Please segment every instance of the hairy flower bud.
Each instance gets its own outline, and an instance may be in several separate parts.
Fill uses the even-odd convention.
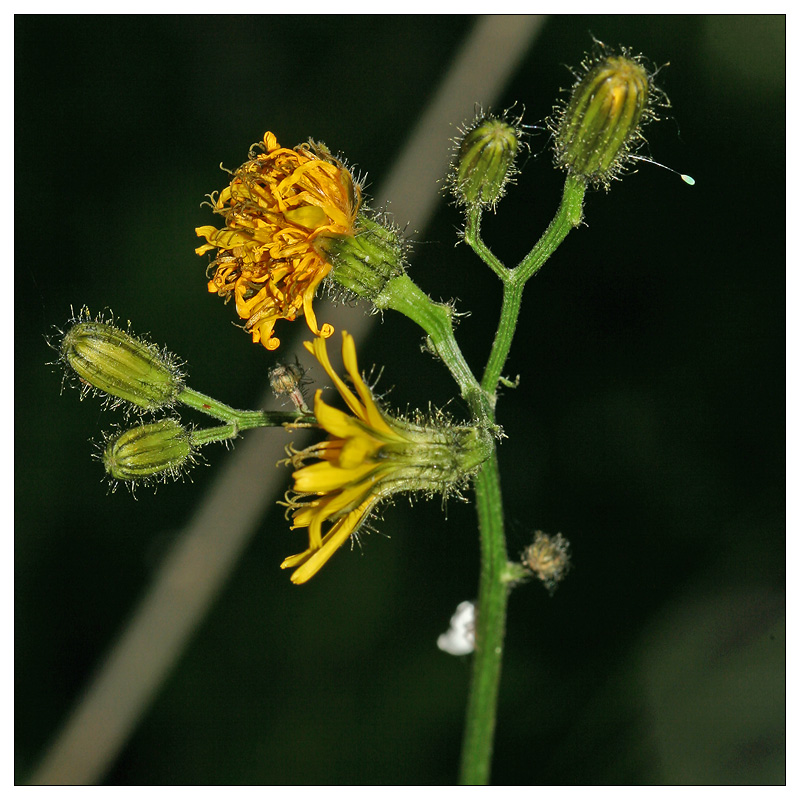
[[[451,177],[452,188],[458,203],[471,207],[494,207],[504,193],[505,188],[515,171],[514,163],[519,144],[519,129],[517,125],[489,115],[482,115],[468,127],[463,136],[457,143],[457,154]]]
[[[617,177],[633,146],[643,140],[640,127],[650,116],[654,90],[650,76],[640,61],[626,55],[606,55],[585,65],[585,73],[575,84],[568,104],[555,122],[550,123],[555,135],[556,163],[571,174],[583,177],[587,182],[608,187],[611,179]]]
[[[140,425],[127,430],[108,441],[102,455],[102,460],[107,473],[115,480],[125,481],[146,480],[152,478],[177,477],[185,465],[191,461],[194,449],[190,440],[190,435],[176,419],[165,419],[154,423]]]
[[[319,235],[314,244],[315,248],[333,267],[331,277],[337,284],[360,297],[373,300],[381,293],[388,281],[404,272],[404,249],[402,240],[397,231],[363,215],[359,215],[356,222],[356,231],[354,235],[341,234]]]
[[[184,387],[182,375],[174,357],[112,325],[98,320],[80,319],[64,334],[60,347],[62,357],[82,382],[112,397],[127,401],[142,409],[151,411],[173,405]]]

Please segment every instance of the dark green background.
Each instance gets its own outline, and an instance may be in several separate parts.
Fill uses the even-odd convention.
[[[783,17],[551,17],[498,105],[524,104],[527,123],[541,123],[593,36],[671,64],[660,75],[673,111],[648,133],[651,156],[697,178],[695,188],[650,165],[586,201],[586,220],[528,288],[507,373],[522,376],[519,389],[504,392],[497,415],[507,434],[500,456],[512,555],[522,550],[536,528],[568,536],[575,568],[553,597],[533,583],[511,596],[493,778],[495,783],[778,783],[784,781],[785,397],[785,21]],[[15,374],[16,781],[24,782],[144,589],[170,542],[228,454],[220,447],[190,481],[138,492],[108,494],[89,442],[120,417],[61,388],[44,336],[84,303],[94,311],[107,307],[188,361],[193,386],[241,408],[256,404],[272,358],[232,325],[233,310],[207,294],[193,227],[212,221],[199,202],[224,182],[217,164],[235,167],[267,128],[288,146],[312,136],[347,155],[378,184],[474,18],[466,17],[78,17],[16,17]],[[478,563],[474,510],[466,505],[399,501],[360,554],[343,550],[310,585],[296,589],[276,566],[299,542],[277,511],[268,518],[105,781],[112,784],[453,783],[456,773],[470,662],[439,653],[435,645],[457,603],[476,592]],[[411,274],[423,288],[472,312],[457,330],[469,362],[484,363],[499,307],[499,283],[464,247],[452,248],[460,215],[444,202],[430,228],[417,234]],[[508,263],[518,260],[549,221],[561,190],[543,132],[538,132],[519,180],[483,232]],[[362,364],[381,363],[394,406],[445,403],[454,393],[446,372],[419,351],[420,334],[405,320],[389,315],[360,353]]]

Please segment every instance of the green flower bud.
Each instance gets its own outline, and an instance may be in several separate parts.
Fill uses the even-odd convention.
[[[125,481],[146,480],[152,478],[176,478],[187,463],[191,463],[194,451],[189,434],[176,419],[165,419],[154,423],[140,425],[125,431],[116,437],[109,439],[102,454],[102,459],[106,472],[115,480]]]
[[[643,140],[641,133],[641,125],[653,116],[650,110],[654,91],[649,73],[640,62],[626,55],[607,55],[585,66],[585,73],[574,85],[569,103],[562,111],[557,122],[550,124],[555,134],[556,163],[571,174],[584,177],[588,182],[608,188],[610,180],[618,176],[634,145]]]
[[[140,408],[151,411],[173,405],[184,387],[182,375],[174,357],[110,324],[83,318],[75,323],[64,335],[60,347],[63,359],[84,384],[112,397],[127,401]]]
[[[458,203],[472,207],[494,207],[504,193],[506,186],[515,173],[515,157],[518,149],[520,132],[518,126],[492,116],[481,116],[467,129],[457,146],[457,155],[451,176],[452,188]]]
[[[313,246],[333,267],[331,274],[332,280],[348,291],[373,301],[383,290],[389,280],[404,273],[404,244],[397,231],[363,215],[359,215],[356,221],[356,235],[318,235]]]

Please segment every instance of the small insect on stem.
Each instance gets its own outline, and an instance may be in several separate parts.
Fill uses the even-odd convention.
[[[284,364],[278,364],[270,370],[269,375],[270,385],[274,393],[279,396],[288,395],[297,410],[306,413],[310,413],[303,394],[304,372],[299,362]]]

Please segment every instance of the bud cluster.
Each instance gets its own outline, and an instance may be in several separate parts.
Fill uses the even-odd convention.
[[[180,401],[185,389],[185,377],[178,359],[169,352],[104,319],[102,314],[93,319],[84,307],[61,337],[57,346],[65,372],[65,379],[76,378],[84,397],[89,392],[103,397],[111,408],[124,404],[126,412],[141,414],[168,411]],[[114,487],[119,480],[132,487],[134,483],[180,477],[184,469],[196,461],[198,449],[192,442],[192,433],[175,418],[165,418],[144,424],[140,424],[114,435],[107,435],[99,456]]]
[[[278,395],[288,394],[295,405],[295,412],[278,412],[237,410],[186,386],[176,357],[98,317],[93,320],[85,307],[54,346],[59,350],[66,378],[77,378],[83,396],[90,392],[103,396],[112,407],[123,403],[139,414],[165,412],[180,403],[224,423],[215,427],[184,426],[174,417],[159,418],[106,437],[100,457],[115,488],[117,481],[125,481],[131,488],[137,481],[164,480],[182,476],[186,468],[197,462],[200,448],[212,442],[227,442],[250,428],[314,422],[302,395],[303,373],[299,363],[273,369],[270,376],[273,389]]]

